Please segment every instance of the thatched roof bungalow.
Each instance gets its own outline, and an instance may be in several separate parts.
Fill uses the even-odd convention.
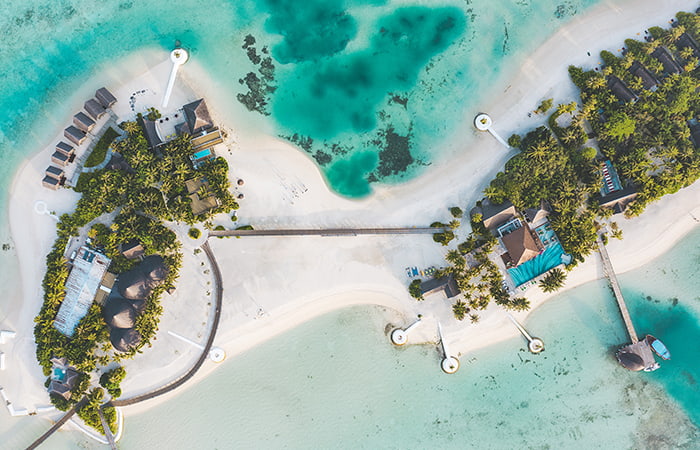
[[[685,32],[680,35],[675,44],[679,50],[683,49],[688,48],[692,49],[693,56],[700,59],[700,47],[696,41],[691,35]]]
[[[541,250],[541,245],[536,241],[527,225],[522,226],[505,235],[501,239],[507,251],[507,257],[505,254],[503,259],[509,262],[514,266],[517,266],[538,256]]]
[[[633,186],[629,186],[620,190],[615,191],[605,196],[600,198],[600,207],[612,208],[615,214],[621,213],[625,211],[627,207],[638,195],[637,189]]]
[[[111,92],[104,87],[96,90],[95,97],[100,104],[105,108],[109,108],[115,104],[117,100]]]
[[[103,316],[107,324],[112,328],[116,328],[123,329],[132,328],[136,325],[137,311],[128,300],[121,298],[110,297],[107,302],[103,310]]]
[[[614,76],[609,76],[607,84],[612,93],[620,100],[626,103],[630,102],[634,102],[638,100],[637,96],[623,81],[618,78]]]
[[[142,337],[135,329],[131,328],[126,329],[112,328],[110,334],[110,341],[115,349],[120,352],[127,352],[138,346],[140,344]]]
[[[92,98],[84,103],[84,109],[93,120],[97,120],[107,113],[105,109],[98,101]]]
[[[144,275],[138,267],[135,268],[121,274],[118,279],[117,285],[119,293],[125,298],[130,300],[141,299],[145,299],[150,295],[151,290],[148,284],[148,281]]]
[[[200,99],[183,106],[186,119],[186,127],[180,126],[177,130],[182,133],[193,134],[199,133],[200,131],[213,127],[213,122],[204,99]]]
[[[95,122],[87,115],[81,111],[73,116],[73,124],[80,129],[86,133],[92,130],[95,126]]]
[[[665,47],[659,46],[651,55],[655,58],[661,63],[666,74],[678,74],[683,71],[682,67],[676,62],[670,52]]]
[[[138,240],[133,240],[126,243],[120,244],[120,253],[128,259],[135,259],[140,257],[144,255],[145,253],[144,247],[142,245]]]
[[[488,229],[492,231],[496,229],[501,225],[517,217],[517,212],[513,204],[509,200],[501,204],[493,204],[487,199],[483,199],[480,209],[484,226]],[[478,210],[471,212],[479,212]]]
[[[640,78],[642,82],[644,88],[648,90],[655,91],[659,83],[658,79],[643,65],[639,61],[634,61],[628,70],[631,74]]]
[[[449,274],[450,275],[438,278],[433,278],[421,283],[421,291],[422,295],[428,295],[443,291],[448,299],[458,296],[461,292],[453,275]]]
[[[64,136],[69,140],[76,145],[81,145],[85,140],[87,136],[85,132],[74,126],[71,125],[64,130]]]

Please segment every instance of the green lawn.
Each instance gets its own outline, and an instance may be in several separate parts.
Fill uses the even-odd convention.
[[[84,165],[84,167],[88,168],[96,166],[100,164],[104,159],[108,149],[110,145],[119,134],[119,133],[110,126],[105,132],[95,146],[92,152],[87,159]]]

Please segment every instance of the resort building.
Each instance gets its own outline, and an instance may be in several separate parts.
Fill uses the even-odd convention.
[[[115,283],[117,275],[108,271],[104,276],[98,290],[94,300],[98,305],[104,306],[106,300],[110,294]]]
[[[52,154],[51,158],[51,162],[60,166],[65,166],[70,162],[69,160],[69,156],[61,152],[57,151],[56,151]]]
[[[99,120],[102,116],[106,114],[107,112],[103,106],[99,102],[93,98],[92,98],[84,103],[84,108],[88,115],[94,120]]]
[[[73,116],[73,124],[82,131],[86,133],[92,130],[95,126],[95,122],[82,111],[77,113],[77,114]]]
[[[676,62],[670,52],[665,47],[659,46],[651,55],[655,58],[661,63],[666,74],[680,74],[683,70],[681,66]]]
[[[68,156],[69,160],[69,162],[73,162],[75,155],[75,151],[74,147],[62,141],[61,141],[56,145],[55,150],[57,152],[63,153],[64,155]]]
[[[627,103],[632,102],[636,102],[638,99],[637,95],[621,80],[614,76],[609,76],[607,81],[608,87],[615,96],[616,97],[623,102]]]
[[[166,142],[161,139],[157,129],[156,122],[143,117],[141,121],[143,126],[144,135],[147,141],[149,148],[152,150],[164,144]]]
[[[600,205],[603,207],[613,209],[615,214],[624,212],[628,204],[637,197],[637,190],[633,187],[624,188],[618,174],[611,161],[607,160],[602,163],[601,168],[602,181],[603,181],[600,193]]]
[[[86,133],[73,125],[71,125],[64,130],[64,136],[69,140],[76,145],[81,145],[85,140],[87,138]]]
[[[178,126],[178,130],[179,134],[188,134],[193,136],[200,132],[213,127],[213,123],[204,99],[200,99],[183,106],[183,110],[185,115],[186,121]]]
[[[185,183],[188,194],[191,201],[191,206],[193,214],[196,216],[204,213],[219,206],[219,199],[210,191],[208,181],[202,177],[186,180]]]
[[[49,395],[56,395],[62,397],[67,400],[71,398],[72,390],[79,379],[79,373],[72,367],[67,364],[66,358],[58,358],[54,357],[49,360],[53,363],[48,390]]]
[[[104,109],[110,108],[118,101],[111,92],[104,87],[102,87],[96,91],[95,96],[96,99]]]
[[[45,176],[42,182],[43,186],[53,190],[57,189],[61,186],[65,179],[65,172],[58,167],[54,166],[49,166],[45,171]]]
[[[522,213],[523,216],[528,223],[530,227],[536,227],[546,222],[548,217],[551,212],[551,208],[546,201],[542,200],[538,208],[526,208]]]
[[[675,44],[678,50],[682,50],[686,48],[691,48],[693,57],[700,58],[700,47],[693,37],[686,32],[685,32],[680,35]]]
[[[120,245],[120,253],[128,259],[136,259],[142,257],[145,253],[144,248],[138,240],[134,240]]]
[[[71,337],[77,324],[87,313],[95,297],[110,264],[111,260],[104,255],[85,246],[81,246],[74,261],[72,268],[65,285],[66,294],[56,316],[54,327],[64,335]]]
[[[427,281],[421,283],[421,294],[425,296],[440,292],[444,292],[448,300],[460,295],[461,292],[453,275],[451,274],[438,278],[433,278]]]
[[[186,121],[176,126],[176,132],[181,135],[186,134],[191,136],[191,143],[195,152],[190,158],[195,168],[198,168],[200,164],[216,157],[213,150],[214,146],[223,143],[223,136],[220,130],[214,126],[204,99],[200,99],[183,106],[183,109]]]
[[[631,74],[640,78],[642,82],[644,88],[651,91],[655,91],[658,87],[659,81],[647,68],[638,61],[634,61],[628,70]]]
[[[513,204],[509,200],[501,204],[493,204],[487,199],[483,199],[480,207],[475,208],[471,213],[481,213],[484,226],[490,231],[494,232],[498,226],[517,217],[517,212]]]
[[[525,262],[535,258],[543,251],[543,245],[533,233],[527,224],[520,221],[520,219],[515,219],[505,225],[506,229],[505,233],[499,229],[499,234],[501,234],[501,241],[506,252],[501,256],[507,267],[516,267]]]
[[[117,287],[107,300],[103,313],[106,324],[110,327],[110,342],[117,351],[126,352],[137,346],[141,341],[141,335],[134,329],[138,317],[144,310],[149,297],[153,289],[164,282],[168,274],[168,270],[162,257],[158,255],[152,255],[147,257],[136,267],[120,275],[117,281]]]

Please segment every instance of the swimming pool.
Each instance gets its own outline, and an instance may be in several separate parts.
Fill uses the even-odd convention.
[[[514,268],[507,270],[512,279],[516,287],[520,286],[559,265],[563,262],[562,257],[565,253],[560,243],[556,242],[554,244],[550,244],[540,255]]]
[[[212,152],[210,148],[208,148],[199,151],[193,154],[191,158],[194,161],[204,158],[205,158],[212,155]]]
[[[66,370],[62,368],[56,367],[52,369],[52,379],[58,381],[63,382],[66,374]]]

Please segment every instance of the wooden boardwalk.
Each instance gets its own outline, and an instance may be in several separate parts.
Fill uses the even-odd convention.
[[[47,439],[56,431],[62,427],[77,411],[79,409],[86,404],[88,400],[87,397],[83,397],[74,407],[69,410],[48,430],[28,447],[27,446],[27,450],[32,450],[36,448],[40,445]]]
[[[639,340],[631,319],[629,312],[627,308],[617,279],[610,259],[606,248],[599,235],[597,241],[600,255],[603,263],[604,271],[611,285],[627,330],[631,340],[632,344],[636,344]]]
[[[215,230],[209,231],[209,237],[235,236],[239,237],[258,236],[322,236],[326,237],[337,236],[380,235],[398,235],[421,234],[433,234],[445,231],[445,229],[440,227],[401,227],[397,228],[339,228],[317,229],[300,229],[234,230]]]

